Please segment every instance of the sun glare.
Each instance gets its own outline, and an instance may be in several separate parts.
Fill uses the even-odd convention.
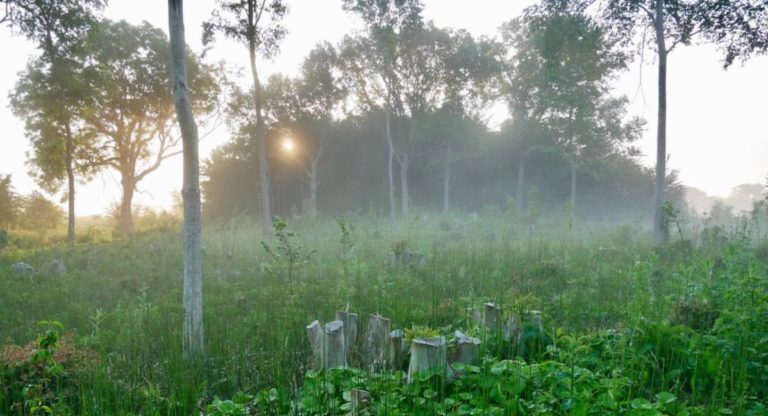
[[[283,140],[282,145],[283,150],[290,153],[291,152],[295,149],[295,145],[292,139],[288,138],[287,138]]]

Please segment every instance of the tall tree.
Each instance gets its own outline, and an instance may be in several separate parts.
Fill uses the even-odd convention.
[[[398,153],[395,144],[394,134],[402,133],[404,107],[398,80],[398,48],[399,40],[411,33],[422,29],[424,24],[421,14],[423,7],[421,0],[343,0],[344,9],[358,14],[366,24],[367,37],[349,38],[345,39],[345,72],[352,78],[351,82],[357,89],[357,95],[360,103],[370,111],[383,107],[385,118],[384,136],[388,149],[388,180],[390,221],[394,222],[397,215],[393,166],[395,157],[402,160],[403,152]],[[407,186],[407,170],[409,161],[405,160],[405,168],[401,162],[401,186]],[[405,201],[401,201],[401,206],[407,211],[408,204],[407,197],[408,192],[406,188],[401,190],[401,197],[406,196]],[[410,130],[405,142],[414,137]],[[393,131],[393,120],[397,125],[397,132]]]
[[[316,46],[309,54],[302,65],[300,77],[293,79],[280,76],[271,76],[265,89],[267,113],[269,119],[280,129],[288,130],[288,134],[299,142],[298,147],[292,151],[297,154],[288,156],[297,158],[309,181],[309,214],[314,217],[317,213],[318,167],[323,154],[335,113],[340,107],[347,95],[346,90],[340,80],[341,76],[337,68],[337,54],[335,48],[326,42]]]
[[[189,91],[186,56],[186,49],[183,13],[183,0],[168,0],[171,62],[171,82],[177,119],[182,135],[184,162],[183,187],[184,223],[184,260],[183,293],[184,316],[183,331],[183,349],[185,357],[189,359],[202,355],[204,351],[204,332],[202,307],[202,283],[200,258],[201,250],[201,200],[199,180],[198,128],[195,119]]]
[[[503,30],[508,45],[516,51],[510,62],[511,73],[508,77],[511,81],[506,88],[506,96],[512,111],[524,120],[531,120],[544,126],[567,161],[571,174],[571,207],[576,208],[577,171],[584,160],[602,157],[615,151],[621,144],[632,141],[639,137],[641,122],[635,119],[625,124],[623,120],[626,98],[614,98],[609,95],[609,80],[626,65],[625,56],[614,48],[612,41],[591,19],[580,13],[568,9],[535,7],[528,10],[525,16],[506,25]]]
[[[86,43],[88,53],[87,66],[97,75],[89,86],[94,93],[93,101],[83,120],[99,138],[99,148],[103,156],[104,164],[117,170],[121,176],[122,196],[120,211],[120,228],[125,233],[133,232],[132,200],[140,182],[159,168],[164,160],[181,153],[178,148],[180,137],[174,132],[175,114],[173,96],[168,83],[171,75],[168,39],[162,31],[146,23],[136,27],[124,21],[119,22],[103,21]],[[218,105],[219,85],[214,73],[214,68],[199,61],[190,52],[187,57],[194,109],[198,114],[212,114]]]
[[[39,90],[18,91],[24,87],[18,86],[13,105],[16,112],[25,119],[27,132],[32,138],[35,157],[32,162],[42,175],[36,175],[44,184],[52,186],[52,179],[59,179],[66,174],[67,181],[68,217],[67,238],[71,244],[75,240],[75,161],[76,142],[83,137],[77,133],[77,115],[87,93],[78,78],[79,68],[77,57],[83,40],[95,24],[96,16],[105,4],[105,0],[62,0],[58,1],[36,0],[4,0],[5,13],[0,22],[9,24],[12,29],[36,43],[42,54],[36,65],[38,81],[41,76],[46,80],[38,84]]]
[[[212,45],[216,32],[221,32],[227,37],[243,44],[248,51],[251,75],[253,84],[252,90],[255,119],[254,139],[257,143],[258,149],[262,231],[265,237],[271,234],[271,215],[266,138],[266,129],[263,113],[263,93],[258,71],[257,58],[260,55],[267,58],[277,53],[279,44],[286,32],[281,22],[288,9],[284,0],[217,0],[217,8],[213,11],[211,19],[203,24],[203,45]]]
[[[768,49],[768,8],[763,1],[738,0],[734,1],[712,0],[609,0],[603,6],[603,16],[606,22],[614,28],[617,33],[626,36],[627,41],[641,39],[641,48],[651,45],[657,54],[658,76],[657,149],[656,166],[656,181],[654,211],[654,236],[658,242],[665,242],[668,238],[667,222],[665,218],[666,167],[667,81],[667,57],[679,44],[688,45],[699,37],[718,45],[725,51],[724,63],[726,68],[737,59],[745,59],[754,53],[765,53]],[[654,35],[647,38],[643,35],[648,28]]]

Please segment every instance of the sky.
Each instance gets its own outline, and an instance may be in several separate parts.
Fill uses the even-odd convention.
[[[668,139],[669,167],[680,171],[680,178],[684,184],[702,189],[711,195],[727,196],[731,188],[742,183],[765,183],[768,168],[768,56],[754,57],[742,65],[737,63],[726,71],[722,69],[721,54],[711,45],[678,46],[670,55],[668,61]],[[343,11],[340,0],[288,0],[289,12],[284,21],[288,33],[281,45],[281,53],[271,60],[259,62],[263,78],[274,72],[296,73],[303,59],[316,43],[326,40],[336,44],[344,35],[363,27],[357,17]],[[36,53],[33,44],[1,27],[0,32],[0,50],[4,51],[0,74],[0,174],[12,173],[15,190],[23,195],[37,189],[25,163],[29,145],[22,122],[14,116],[8,106],[8,95],[31,55]],[[473,0],[469,8],[465,0],[425,0],[424,17],[439,26],[464,28],[476,35],[494,36],[501,24],[519,15],[533,0]],[[655,164],[656,68],[650,52],[643,63],[636,62],[614,82],[615,94],[630,97],[629,115],[639,115],[647,120],[645,132],[637,145],[643,153],[641,160],[647,167]],[[134,203],[140,206],[169,207],[181,186],[182,165],[180,157],[172,158],[140,184]],[[76,215],[103,215],[120,200],[119,174],[107,170],[87,185],[78,185]],[[132,23],[139,23],[145,20],[167,32],[167,5],[163,0],[111,0],[104,16],[114,20],[124,19]],[[185,4],[186,41],[196,52],[201,50],[201,24],[209,17],[214,5],[214,0],[188,0]],[[246,49],[236,43],[219,38],[207,58],[213,61],[223,60],[230,65],[244,68],[248,65]],[[206,159],[212,149],[228,141],[229,132],[223,127],[209,134],[200,144],[201,158]],[[489,117],[497,123],[507,116],[503,104],[490,109]]]

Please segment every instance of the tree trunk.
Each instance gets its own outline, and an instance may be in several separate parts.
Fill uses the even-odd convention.
[[[403,216],[407,216],[409,214],[408,193],[408,178],[407,180],[409,163],[405,158],[400,159],[400,172],[401,194],[401,212]]]
[[[310,214],[311,218],[315,218],[317,215],[317,173],[318,159],[316,158],[312,160],[309,172],[310,188]]]
[[[132,199],[135,193],[136,181],[130,176],[130,172],[124,172],[121,182],[123,194],[122,197],[120,211],[120,229],[123,234],[132,234],[134,231],[134,225],[132,211]]]
[[[183,300],[184,309],[183,332],[183,353],[186,360],[202,356],[204,352],[204,343],[201,268],[200,256],[201,250],[201,201],[199,183],[198,131],[194,117],[188,92],[183,17],[183,0],[169,0],[169,28],[171,44],[172,84],[176,112],[182,135],[184,164],[183,185],[184,222],[183,226],[184,244]]]
[[[518,172],[516,196],[518,213],[522,213],[524,206],[524,187],[525,165],[525,157],[521,157],[518,163]]]
[[[664,35],[664,19],[663,0],[656,0],[656,11],[655,26],[658,55],[658,109],[657,142],[656,184],[655,195],[654,218],[654,236],[656,241],[660,243],[666,242],[668,235],[664,210],[665,200],[666,151],[666,118],[667,114],[666,91],[667,63],[667,53]]]
[[[571,209],[575,212],[576,202],[576,188],[577,168],[577,164],[575,160],[570,160],[571,174],[571,188],[570,205]]]
[[[444,163],[444,170],[443,193],[443,213],[447,214],[450,209],[450,186],[451,170],[450,172],[452,155],[451,146],[448,142]]]
[[[391,134],[391,110],[388,105],[386,112],[386,138],[389,152],[388,157],[388,187],[390,211],[389,214],[391,223],[394,224],[396,221],[396,203],[395,199],[394,176],[393,172],[394,156],[394,146]]]
[[[270,195],[268,173],[268,161],[266,153],[266,130],[262,112],[262,92],[256,65],[256,55],[255,44],[249,45],[250,63],[251,73],[254,87],[253,94],[256,112],[256,137],[258,149],[259,165],[260,200],[261,204],[261,224],[263,236],[266,240],[271,234],[271,216]]]
[[[75,181],[73,163],[74,144],[69,121],[66,121],[66,150],[65,159],[68,187],[68,211],[67,234],[67,240],[70,245],[73,245],[75,241]]]

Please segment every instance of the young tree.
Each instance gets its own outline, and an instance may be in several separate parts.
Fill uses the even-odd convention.
[[[79,77],[80,68],[77,56],[81,51],[82,42],[95,23],[97,14],[105,5],[105,0],[61,0],[57,1],[37,0],[4,0],[5,14],[0,22],[9,24],[11,29],[36,42],[42,54],[33,67],[29,67],[12,97],[12,106],[17,115],[25,119],[27,133],[32,140],[35,156],[31,163],[39,183],[48,188],[57,187],[56,183],[65,176],[67,181],[68,215],[67,240],[74,243],[75,211],[75,162],[78,145],[88,141],[79,131],[77,118],[88,92],[84,89]],[[36,88],[28,88],[32,84]]]
[[[285,35],[285,29],[280,23],[287,11],[287,7],[284,0],[216,0],[218,8],[213,11],[211,20],[203,24],[203,45],[212,45],[216,32],[221,32],[227,37],[243,44],[248,51],[253,87],[252,91],[255,123],[253,138],[258,147],[262,234],[266,237],[271,234],[271,215],[266,138],[266,129],[263,113],[263,92],[258,73],[257,59],[258,55],[268,58],[277,53],[279,43]]]
[[[0,175],[0,229],[7,229],[16,223],[17,211],[17,198],[13,190],[11,182],[11,175],[9,174],[4,176]]]
[[[297,158],[309,181],[309,211],[313,218],[317,213],[318,166],[323,153],[330,129],[335,118],[334,114],[347,96],[347,92],[340,80],[341,76],[336,68],[337,54],[332,45],[325,43],[316,46],[302,64],[301,77],[294,79],[278,76],[271,77],[265,89],[267,116],[280,129],[287,130],[289,135],[299,141],[299,148],[291,150],[297,155],[288,155]]]
[[[133,233],[132,200],[139,183],[151,173],[158,169],[164,160],[181,153],[178,147],[180,138],[174,132],[175,114],[173,96],[168,84],[171,75],[168,38],[161,30],[145,23],[140,26],[135,26],[123,21],[119,22],[103,21],[86,43],[88,54],[87,65],[96,75],[89,86],[95,94],[84,120],[99,138],[99,150],[103,156],[104,164],[117,170],[121,174],[122,196],[120,211],[120,227],[123,233]],[[219,86],[212,67],[199,62],[191,53],[187,53],[194,111],[199,114],[213,114],[218,102]]]
[[[200,257],[201,251],[201,199],[199,181],[198,128],[195,119],[189,91],[186,56],[186,49],[183,14],[183,0],[168,0],[171,62],[171,82],[177,119],[182,135],[184,159],[183,190],[182,190],[184,210],[184,260],[183,295],[184,314],[183,329],[183,351],[187,359],[201,356],[204,351],[204,334],[202,306],[202,285]]]
[[[577,171],[584,160],[602,157],[617,150],[619,145],[632,141],[639,137],[641,122],[637,118],[626,124],[623,121],[626,98],[615,98],[608,95],[610,79],[625,66],[625,57],[615,49],[610,38],[590,19],[582,14],[565,9],[528,10],[526,16],[504,26],[504,39],[515,52],[509,65],[511,72],[506,89],[506,98],[514,113],[527,120],[542,124],[564,156],[571,170],[571,207],[575,209]]]
[[[743,0],[732,1],[712,0],[609,0],[602,6],[604,20],[628,41],[639,39],[648,44],[640,44],[641,49],[653,44],[657,56],[658,76],[657,148],[654,216],[654,234],[657,242],[665,242],[668,238],[665,215],[666,170],[667,72],[667,57],[679,44],[688,45],[699,37],[718,45],[725,51],[724,63],[726,68],[737,59],[745,59],[754,53],[765,53],[768,49],[768,9],[764,2]],[[643,35],[648,28],[654,35],[647,38]]]

